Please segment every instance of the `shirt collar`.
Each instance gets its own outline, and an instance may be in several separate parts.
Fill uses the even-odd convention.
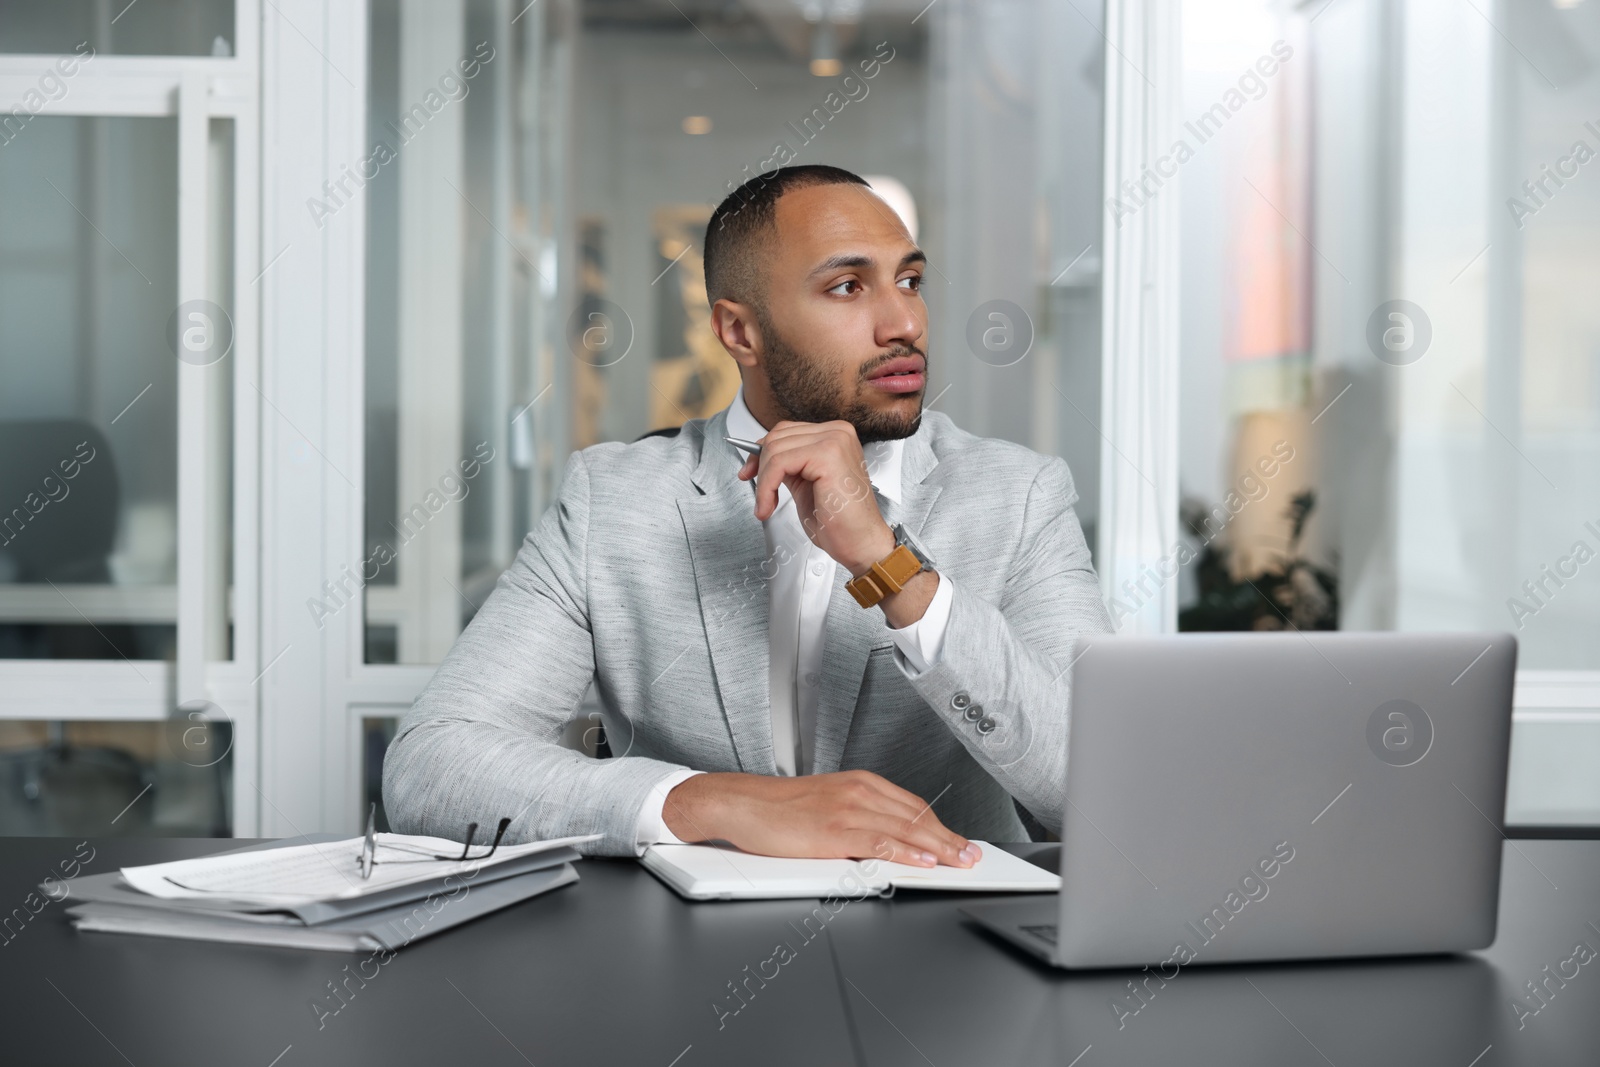
[[[882,497],[897,503],[902,501],[902,460],[905,443],[903,439],[868,443],[862,448],[870,480]],[[727,429],[730,436],[752,441],[758,440],[768,432],[748,409],[741,384],[727,411]],[[780,507],[790,499],[787,487],[779,486]]]

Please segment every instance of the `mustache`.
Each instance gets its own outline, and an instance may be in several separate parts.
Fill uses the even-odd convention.
[[[927,363],[927,357],[925,351],[913,345],[905,344],[896,347],[860,368],[860,378],[865,380],[877,369],[895,359],[910,356],[919,356]]]

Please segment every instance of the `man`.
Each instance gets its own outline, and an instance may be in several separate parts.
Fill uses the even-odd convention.
[[[514,817],[508,841],[601,833],[591,853],[639,854],[652,842],[723,840],[750,852],[779,856],[876,857],[912,864],[970,866],[982,853],[971,841],[1026,839],[1013,799],[1053,830],[1061,827],[1070,665],[1075,635],[1109,629],[1064,461],[960,430],[942,412],[925,412],[927,311],[920,292],[925,259],[894,212],[854,173],[803,165],[752,178],[712,214],[704,251],[712,330],[741,369],[742,386],[731,407],[670,437],[597,445],[570,456],[558,497],[402,723],[384,764],[385,806],[396,829],[460,839],[467,823]],[[613,759],[594,760],[559,743],[593,679]],[[724,438],[759,442],[748,459]]]

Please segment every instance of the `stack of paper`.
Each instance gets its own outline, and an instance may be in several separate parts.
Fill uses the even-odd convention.
[[[256,846],[204,858],[123,869],[115,873],[79,878],[70,884],[70,898],[83,902],[67,911],[77,929],[340,951],[390,950],[578,880],[573,863],[582,857],[570,846],[594,839],[597,835],[498,847],[488,859],[463,861],[433,860],[435,854],[458,854],[462,845],[431,837],[378,834],[377,859],[369,879],[363,879],[359,862],[364,839],[302,838]]]

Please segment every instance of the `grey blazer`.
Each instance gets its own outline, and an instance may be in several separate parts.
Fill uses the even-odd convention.
[[[775,774],[768,692],[768,588],[772,571],[750,484],[736,479],[741,456],[724,443],[726,412],[686,424],[679,436],[595,445],[569,457],[558,500],[545,514],[402,722],[384,761],[384,800],[394,829],[461,839],[468,821],[487,826],[512,815],[508,841],[601,833],[585,850],[593,854],[633,855],[637,817],[653,786],[678,768]],[[1069,668],[1077,635],[1109,630],[1109,621],[1073,504],[1077,498],[1066,462],[1002,440],[978,438],[931,410],[903,449],[903,502],[886,504],[886,521],[907,523],[955,587],[940,661],[912,680],[898,667],[883,611],[861,609],[842,586],[849,576],[841,567],[829,605],[815,747],[815,772],[869,769],[924,798],[952,831],[981,840],[1026,840],[1012,797],[1058,832],[1064,803]],[[559,744],[593,679],[613,759],[597,760]]]

